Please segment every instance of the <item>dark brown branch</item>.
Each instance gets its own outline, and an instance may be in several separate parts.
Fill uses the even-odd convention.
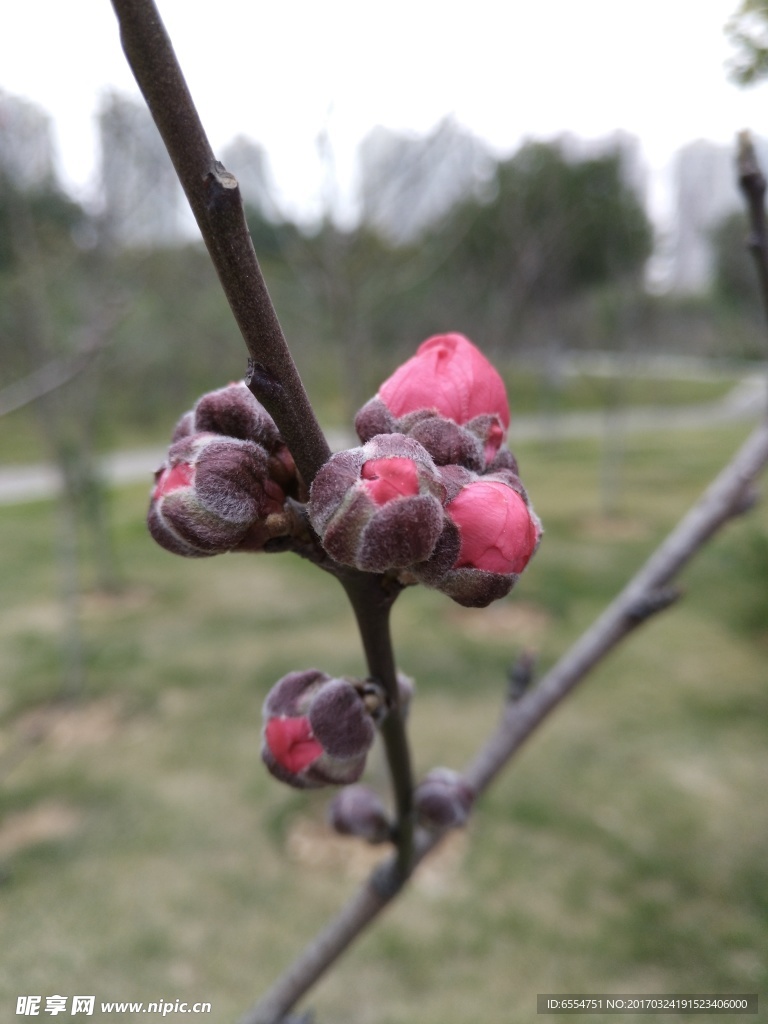
[[[745,131],[739,134],[738,140],[737,163],[738,182],[745,199],[750,227],[747,245],[752,255],[757,276],[764,312],[768,320],[768,225],[765,208],[766,180],[759,165],[754,147],[749,133]],[[768,353],[768,340],[765,347]]]
[[[291,356],[261,273],[244,216],[237,180],[215,158],[163,24],[153,0],[111,0],[119,21],[123,50],[171,158],[250,354],[247,385],[273,416],[307,485],[331,454]],[[339,575],[356,614],[370,673],[387,691],[392,710],[381,728],[393,783],[397,813],[397,864],[401,879],[410,871],[412,843],[411,800],[412,781],[407,738],[398,705],[396,676],[389,629],[389,607],[399,591],[385,578],[340,568]]]
[[[215,158],[163,24],[153,0],[111,0],[119,22],[123,50],[171,158],[251,357],[250,387],[275,420],[307,484],[331,454],[286,343],[258,263],[245,219],[238,182]]]
[[[383,587],[384,579],[366,574],[355,574],[342,581],[354,610],[369,669],[372,676],[384,687],[391,710],[382,723],[380,729],[390,773],[396,809],[395,839],[397,847],[397,868],[398,884],[406,880],[413,867],[413,814],[412,797],[413,783],[410,753],[402,711],[400,707],[396,668],[391,640],[389,620],[392,605],[401,588],[393,583],[394,589],[388,591]]]
[[[753,482],[768,463],[768,419],[753,432],[736,455],[607,609],[528,694],[507,704],[499,726],[466,769],[463,776],[478,794],[485,791],[537,727],[610,651],[652,615],[671,605],[678,593],[668,584],[727,521],[743,512],[745,495],[751,493]],[[334,920],[311,942],[263,999],[243,1017],[240,1024],[278,1024],[321,976],[403,887],[398,882],[396,858],[390,858],[378,869]],[[418,863],[439,844],[441,837],[417,831],[413,863]]]

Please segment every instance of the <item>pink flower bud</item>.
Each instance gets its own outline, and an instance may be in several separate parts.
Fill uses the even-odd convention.
[[[493,461],[504,442],[510,421],[509,408],[504,384],[498,372],[478,349],[460,333],[433,336],[420,346],[415,356],[400,366],[356,416],[355,425],[362,442],[379,433],[400,432],[416,438],[428,451],[438,465],[458,463],[480,472]]]
[[[253,442],[209,434],[181,436],[170,448],[166,462],[156,473],[148,514],[148,527],[154,539],[168,551],[190,557],[204,557],[240,548],[257,550],[267,537],[260,535],[259,526],[269,514],[281,511],[285,497],[282,489],[268,477],[268,456],[264,449]]]
[[[335,454],[319,471],[312,485],[308,509],[310,520],[328,553],[339,562],[367,571],[380,572],[409,565],[429,557],[443,528],[442,502],[446,492],[431,457],[419,443],[398,433],[375,436],[364,446]]]
[[[446,466],[440,472],[447,494],[444,529],[432,555],[427,561],[408,570],[415,580],[440,590],[462,605],[470,607],[483,607],[509,593],[538,545],[542,527],[529,505],[526,493],[516,473],[510,469],[501,469],[497,473],[479,476],[459,466]]]
[[[500,574],[521,573],[535,550],[540,536],[540,528],[521,495],[501,479],[482,477],[465,486],[446,507],[446,512],[459,529],[460,549],[454,568],[470,567]]]
[[[467,821],[474,798],[474,792],[460,774],[448,768],[438,768],[431,770],[414,791],[414,805],[418,822],[425,828],[436,831],[463,826]]]
[[[373,844],[385,842],[392,837],[392,825],[383,802],[376,792],[367,786],[356,784],[342,789],[333,799],[328,810],[328,819],[335,831],[342,835],[351,835],[360,837]]]
[[[185,413],[177,423],[172,436],[173,443],[193,434],[210,433],[253,442],[265,449],[269,457],[268,474],[282,489],[285,493],[301,501],[306,501],[307,495],[290,452],[280,436],[277,426],[267,411],[252,394],[244,382],[239,381],[203,395],[191,410]]]
[[[361,692],[350,680],[333,678],[313,668],[304,672],[292,672],[278,681],[267,696],[263,709],[264,726],[262,748],[262,757],[270,772],[279,779],[297,788],[313,788],[326,785],[344,785],[357,781],[364,769],[367,753],[374,739],[375,729]]]
[[[460,424],[465,424],[480,415],[497,415],[506,430],[510,422],[509,408],[504,384],[499,374],[482,353],[463,335],[455,333],[431,337],[420,345],[415,356],[398,368],[379,389],[379,396],[393,415],[397,417],[422,409],[435,409],[439,414]]]

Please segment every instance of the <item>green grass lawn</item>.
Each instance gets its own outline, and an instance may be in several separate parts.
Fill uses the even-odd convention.
[[[364,671],[351,617],[336,581],[291,556],[231,556],[199,561],[180,560],[154,547],[143,526],[148,486],[113,494],[114,525],[125,589],[112,597],[91,592],[86,564],[81,612],[87,665],[86,688],[76,702],[62,703],[61,649],[64,614],[57,596],[55,509],[49,502],[0,509],[0,630],[4,683],[0,704],[0,920],[4,937],[0,968],[1,1019],[13,1019],[19,995],[92,994],[98,1000],[211,1001],[215,1022],[234,1022],[360,882],[381,852],[330,834],[323,823],[327,794],[293,792],[270,778],[259,761],[260,705],[270,684],[289,669],[315,666],[339,674]],[[328,1024],[467,1024],[534,1020],[538,992],[768,993],[768,512],[764,505],[717,537],[684,576],[685,600],[634,635],[549,719],[478,807],[470,825],[421,868],[410,889],[346,956],[307,1001]],[[461,769],[496,722],[509,665],[522,648],[535,648],[544,671],[607,603],[738,446],[748,427],[627,439],[612,517],[602,512],[600,451],[594,441],[531,443],[517,449],[524,479],[546,528],[544,543],[514,594],[486,610],[463,610],[435,592],[410,589],[393,611],[398,661],[418,686],[410,722],[417,774],[439,763]],[[386,768],[374,750],[367,779],[383,786]],[[109,1021],[152,1019],[113,1012]]]

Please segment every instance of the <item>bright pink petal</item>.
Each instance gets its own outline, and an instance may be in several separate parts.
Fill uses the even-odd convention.
[[[362,465],[361,476],[364,481],[367,492],[376,504],[383,505],[398,497],[415,495],[419,493],[418,471],[416,465],[411,459],[400,457],[370,459]]]
[[[490,426],[486,439],[484,454],[487,463],[490,464],[496,456],[504,441],[504,431],[500,424],[495,423]]]
[[[181,463],[162,471],[157,481],[152,495],[155,500],[165,496],[174,491],[188,487],[192,484],[195,474],[195,467],[187,463]]]
[[[453,333],[429,338],[418,348],[416,355],[398,368],[379,390],[379,396],[395,417],[399,417],[420,409],[436,408],[440,414],[462,425],[478,415],[497,414],[506,428],[510,421],[509,406],[503,381],[497,371],[481,352],[464,335]]]
[[[269,720],[265,730],[266,741],[276,761],[289,772],[297,774],[307,767],[323,753],[322,745],[314,738],[307,717],[276,717]]]
[[[500,481],[480,480],[466,486],[445,509],[459,528],[460,538],[460,550],[455,568],[471,567],[502,574],[521,573],[535,549],[538,536],[537,527],[525,503],[518,493]]]

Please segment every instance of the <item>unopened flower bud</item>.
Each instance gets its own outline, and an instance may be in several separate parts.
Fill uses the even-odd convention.
[[[270,513],[281,512],[285,496],[282,489],[268,477],[268,455],[262,447],[252,442],[210,434],[199,433],[180,437],[170,448],[166,462],[156,473],[148,514],[148,527],[154,539],[170,552],[191,557],[205,557],[239,548],[258,549],[267,537],[260,534],[260,525]]]
[[[461,545],[455,568],[469,567],[502,574],[521,573],[535,550],[540,536],[540,527],[521,494],[501,478],[484,476],[468,484],[446,506],[446,512],[458,527]]]
[[[392,833],[392,823],[383,802],[376,792],[369,787],[359,784],[344,787],[333,799],[328,810],[329,823],[338,834],[358,836],[373,844],[377,844],[390,840]]]
[[[509,593],[537,547],[541,536],[540,522],[530,507],[526,493],[517,475],[511,469],[479,476],[459,466],[441,468],[441,477],[446,487],[447,499],[444,510],[446,521],[443,532],[430,559],[407,570],[418,581],[442,591],[458,603],[470,607],[483,607]]]
[[[509,407],[503,380],[487,358],[462,334],[452,333],[432,337],[423,343],[412,358],[398,368],[380,388],[378,394],[357,413],[355,425],[361,440],[366,441],[375,433],[399,431],[415,438],[425,447],[438,465],[459,463],[479,472],[494,460],[504,441],[510,421]]]
[[[185,413],[177,423],[171,439],[174,443],[184,437],[201,433],[211,433],[256,443],[266,451],[268,456],[268,476],[276,482],[286,494],[301,501],[307,500],[305,490],[290,452],[284,442],[272,417],[250,391],[243,381],[239,381],[203,395],[191,410]]]
[[[364,769],[367,754],[375,735],[375,728],[359,690],[351,680],[334,678],[313,669],[302,672],[292,672],[278,681],[267,696],[263,709],[264,726],[262,748],[262,757],[269,771],[278,779],[298,788],[313,788],[326,785],[345,785],[357,781]]]
[[[283,443],[276,425],[267,411],[248,389],[244,382],[240,381],[205,394],[197,402],[193,410],[195,430],[218,433],[223,435],[258,442],[271,454]]]
[[[414,790],[414,804],[417,820],[424,827],[434,831],[439,831],[463,826],[468,818],[474,798],[474,791],[459,773],[447,768],[436,768],[429,772]]]
[[[374,437],[364,446],[335,454],[319,471],[312,485],[308,509],[311,522],[328,553],[339,562],[367,571],[380,572],[422,561],[430,556],[441,533],[444,521],[442,505],[446,493],[431,457],[417,441],[399,434],[387,434]]]
[[[510,418],[506,391],[500,375],[479,349],[463,335],[456,333],[432,336],[420,345],[415,355],[398,369],[379,389],[379,395],[393,415],[400,416],[421,409],[436,408],[438,412],[457,423],[466,423],[478,415],[497,414],[505,427],[509,426]]]

